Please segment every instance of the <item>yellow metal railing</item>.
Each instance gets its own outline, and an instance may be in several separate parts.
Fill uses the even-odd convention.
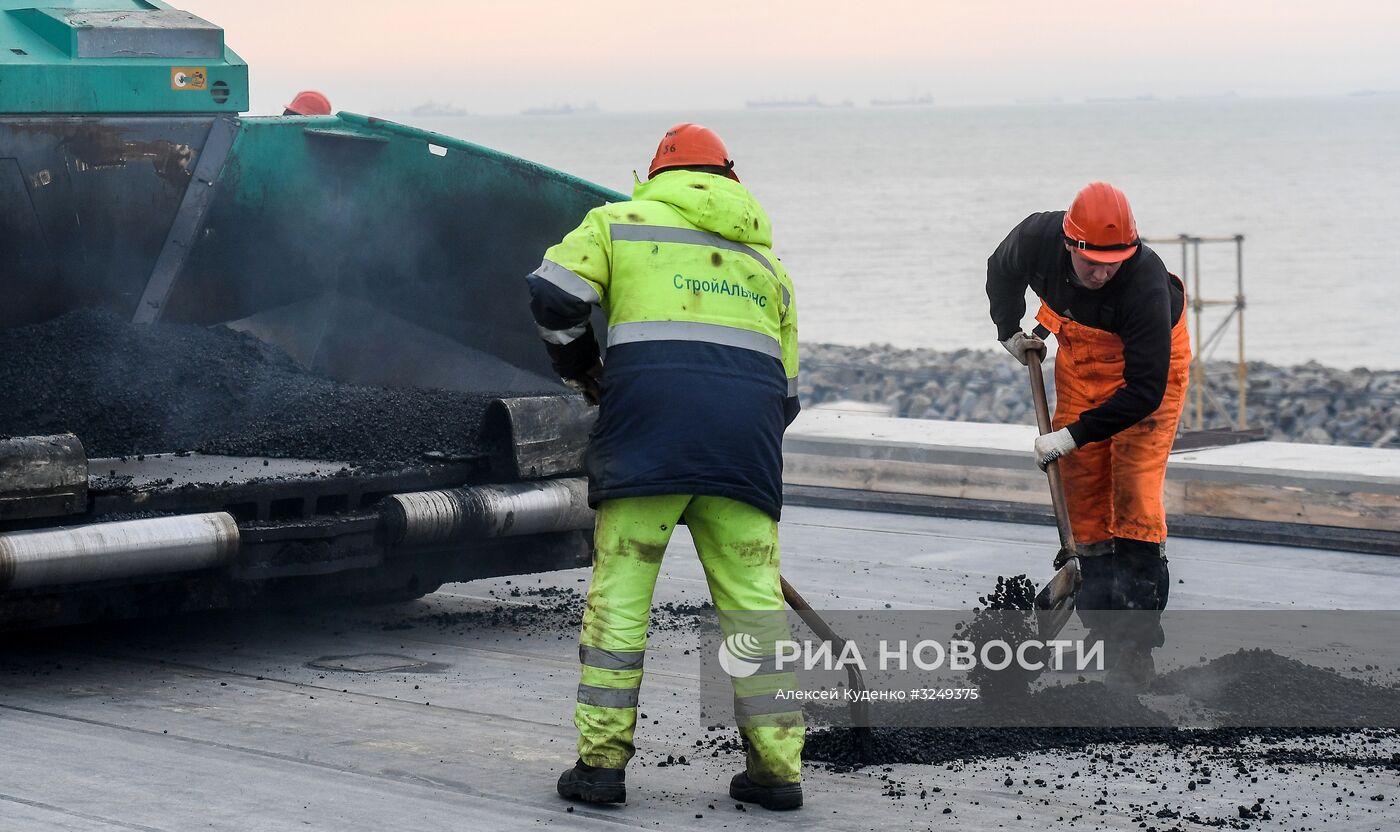
[[[1191,417],[1189,421],[1192,430],[1206,430],[1206,405],[1210,404],[1229,424],[1232,420],[1229,411],[1215,394],[1206,371],[1206,362],[1233,321],[1237,336],[1236,382],[1238,386],[1237,411],[1233,420],[1238,431],[1248,429],[1246,410],[1248,386],[1244,315],[1246,305],[1243,284],[1243,235],[1223,236],[1203,236],[1180,234],[1173,238],[1144,238],[1143,242],[1164,248],[1169,245],[1179,246],[1181,256],[1180,277],[1190,288],[1189,299],[1193,322],[1193,353],[1191,387]],[[1235,248],[1235,294],[1233,300],[1207,299],[1202,294],[1201,248],[1202,244],[1233,244]],[[1207,337],[1204,330],[1204,311],[1207,307],[1229,307],[1229,311]]]

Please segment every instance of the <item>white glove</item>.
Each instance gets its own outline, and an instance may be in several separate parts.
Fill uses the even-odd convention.
[[[1048,464],[1075,450],[1078,446],[1067,427],[1039,437],[1034,442],[1034,451],[1037,465],[1042,471],[1046,470]]]
[[[1000,342],[1005,349],[1023,365],[1027,365],[1026,352],[1033,350],[1039,351],[1043,357],[1046,352],[1046,344],[1042,339],[1018,331],[1007,339]]]

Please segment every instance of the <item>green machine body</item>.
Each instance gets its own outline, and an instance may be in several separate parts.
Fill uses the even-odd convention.
[[[248,110],[248,66],[225,45],[223,29],[196,16],[153,0],[81,0],[37,6],[30,0],[0,0],[0,114],[43,114],[237,113]]]

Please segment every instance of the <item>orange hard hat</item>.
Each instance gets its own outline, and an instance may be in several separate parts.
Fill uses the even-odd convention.
[[[292,113],[305,116],[320,115],[330,115],[332,111],[331,103],[327,97],[319,91],[307,90],[298,93],[285,109]]]
[[[1134,217],[1126,196],[1117,188],[1105,182],[1097,181],[1086,186],[1077,194],[1064,219],[1063,232],[1066,242],[1088,260],[1106,264],[1121,262],[1130,258],[1137,252],[1140,242]]]
[[[705,127],[692,123],[682,123],[670,128],[665,134],[650,165],[649,178],[666,169],[678,167],[699,166],[714,166],[726,168],[726,175],[735,181],[739,181],[733,170],[733,163],[723,142],[715,132]]]

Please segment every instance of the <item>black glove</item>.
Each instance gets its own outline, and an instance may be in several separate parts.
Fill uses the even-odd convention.
[[[600,380],[603,370],[602,360],[595,360],[594,364],[581,375],[571,378],[563,378],[564,383],[573,389],[581,393],[589,404],[597,407],[600,403],[602,394]]]

